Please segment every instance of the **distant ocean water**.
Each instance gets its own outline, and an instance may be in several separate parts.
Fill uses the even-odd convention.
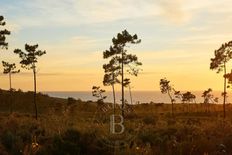
[[[133,103],[138,103],[136,102],[143,103],[150,103],[151,101],[157,103],[170,103],[170,100],[167,94],[163,94],[159,91],[132,91],[132,95]],[[92,96],[92,92],[84,91],[49,91],[45,92],[42,92],[49,95],[50,96],[54,97],[65,98],[72,97],[76,99],[80,99],[84,101],[90,100],[94,101],[98,100],[96,98]],[[196,95],[196,101],[197,103],[201,103],[203,102],[203,98],[201,96],[203,91],[192,91],[193,94]],[[105,101],[110,102],[114,101],[113,100],[112,92],[110,91],[109,91],[104,94],[107,96],[107,97]],[[214,91],[213,94],[214,96],[219,98],[219,103],[222,103],[223,99],[220,91]],[[121,96],[120,92],[116,92],[116,102],[119,103],[120,103]],[[232,99],[232,93],[228,92],[228,94],[227,103],[231,103]],[[130,98],[129,93],[127,90],[125,93],[125,98],[130,104]],[[179,102],[178,99],[177,102]]]

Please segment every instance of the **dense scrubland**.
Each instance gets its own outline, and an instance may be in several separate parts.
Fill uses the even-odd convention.
[[[170,114],[172,109],[171,104],[153,103],[146,104],[128,105],[136,112],[136,116],[134,115],[125,118],[142,124],[142,128],[131,142],[119,149],[115,149],[108,147],[96,138],[96,130],[90,127],[91,122],[95,112],[100,104],[90,101],[87,102],[71,98],[65,99],[49,97],[48,95],[37,93],[38,113],[38,120],[35,121],[33,102],[33,92],[12,91],[14,97],[10,100],[10,92],[2,90],[0,92],[0,143],[0,151],[2,155],[27,154],[34,154],[41,155],[52,154],[57,155],[72,154],[163,154],[167,155],[172,154],[181,155],[193,154],[191,155],[202,154],[232,154],[232,114],[231,116],[232,106],[229,104],[226,105],[227,118],[223,119],[222,104],[175,104],[174,109],[174,115]],[[102,103],[106,105],[111,103]]]

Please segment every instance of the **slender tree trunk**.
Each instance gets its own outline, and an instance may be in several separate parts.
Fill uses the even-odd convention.
[[[224,77],[224,89],[223,102],[223,118],[227,117],[226,116],[225,105],[227,92],[226,91],[226,84],[227,86],[226,82],[226,80],[227,82],[226,77]],[[224,61],[224,75],[226,75],[226,65]]]
[[[173,100],[171,96],[169,91],[168,90],[168,94],[171,101],[172,106],[172,116],[174,116],[174,112],[173,111],[174,111],[173,104]]]
[[[9,72],[9,81],[10,91],[12,88],[11,75],[11,72]]]
[[[112,84],[113,96],[113,104],[114,116],[115,114],[115,108],[116,100],[115,93],[114,84]]]
[[[11,76],[11,72],[9,72],[9,81],[10,91],[9,89],[10,93],[10,113],[14,112],[13,111],[12,98],[12,87]]]
[[[132,97],[131,88],[129,84],[129,90],[130,96],[131,106],[133,104],[132,101]]]
[[[121,69],[122,73],[121,77],[122,79],[121,78],[122,86],[121,84],[122,88],[121,86],[122,92],[122,116],[124,119],[124,56],[123,51],[122,49],[122,54],[121,55],[122,59],[121,66],[122,68]]]
[[[38,118],[37,106],[36,99],[36,69],[34,66],[33,70],[34,82],[34,101],[35,111],[35,115],[37,121]]]

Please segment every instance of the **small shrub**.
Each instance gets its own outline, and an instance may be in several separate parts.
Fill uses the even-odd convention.
[[[168,119],[167,118],[167,123],[170,127],[171,126],[176,124],[176,120],[172,118]]]
[[[151,145],[153,145],[155,143],[155,139],[156,140],[158,135],[153,131],[149,130],[145,130],[147,131],[142,132],[138,135],[138,139],[144,144],[147,143]]]
[[[71,154],[69,155],[79,154],[80,150],[80,142],[79,144],[80,139],[80,135],[79,131],[73,130],[74,129],[69,129],[61,136],[58,135],[54,136],[53,140],[52,149],[52,154],[58,155]]]
[[[1,141],[4,147],[9,151],[13,149],[14,143],[16,138],[14,134],[13,133],[9,131],[5,131],[1,137]]]
[[[147,125],[151,124],[149,125],[155,125],[157,120],[157,118],[153,116],[147,116],[143,118],[143,123],[147,124]]]
[[[18,135],[24,144],[25,143],[31,143],[31,133],[29,131],[25,130],[20,130],[18,133]]]
[[[72,98],[73,97],[68,97],[67,101],[67,105],[71,105],[76,103],[76,99]]]

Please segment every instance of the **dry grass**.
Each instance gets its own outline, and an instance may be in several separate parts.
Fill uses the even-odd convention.
[[[53,99],[41,95],[40,100],[39,118],[37,122],[33,116],[33,111],[29,108],[27,112],[27,107],[20,106],[19,110],[15,107],[15,112],[9,115],[9,111],[2,111],[0,114],[0,140],[1,138],[0,153],[3,154],[51,154],[61,153],[70,150],[69,154],[73,154],[72,151],[78,151],[79,154],[118,154],[122,153],[127,154],[162,154],[166,155],[173,154],[179,155],[210,154],[232,154],[232,107],[229,103],[226,107],[227,111],[227,119],[222,119],[222,105],[210,105],[206,106],[202,104],[189,104],[191,105],[178,104],[174,105],[175,109],[174,116],[171,115],[171,105],[167,104],[148,104],[132,105],[133,114],[129,114],[124,118],[128,120],[127,128],[134,128],[139,125],[143,126],[141,127],[134,140],[126,147],[115,149],[109,148],[97,140],[93,135],[99,134],[96,131],[97,126],[94,126],[93,121],[94,114],[97,109],[97,104],[84,102],[79,101],[71,104],[67,104],[67,100]],[[103,130],[107,132],[107,125]],[[72,135],[77,135],[74,139]]]

